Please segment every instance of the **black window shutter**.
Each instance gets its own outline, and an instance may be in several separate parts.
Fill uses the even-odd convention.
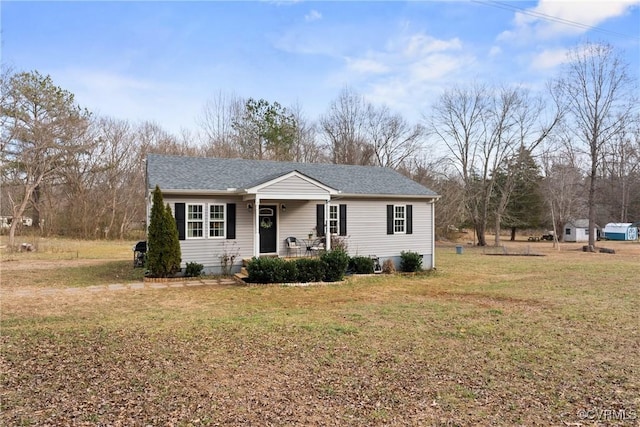
[[[394,234],[394,205],[387,205],[387,234]]]
[[[325,235],[324,225],[325,219],[325,209],[324,204],[317,204],[316,207],[316,214],[317,219],[316,224],[316,233],[318,237],[321,237]]]
[[[339,235],[342,236],[346,236],[347,234],[347,205],[345,204],[340,204],[339,207]]]
[[[236,203],[228,203],[226,211],[227,216],[226,223],[227,230],[226,231],[226,239],[236,239]]]
[[[407,205],[406,208],[406,234],[412,234],[412,205]]]
[[[176,224],[178,231],[179,240],[185,240],[185,203],[175,203],[174,209],[174,213]]]

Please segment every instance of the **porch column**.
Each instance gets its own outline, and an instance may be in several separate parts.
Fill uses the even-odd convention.
[[[324,216],[325,220],[324,224],[325,246],[326,251],[330,251],[331,249],[331,245],[330,222],[330,207],[329,209],[330,204],[330,200],[326,200],[325,203],[325,214]]]
[[[257,194],[254,203],[254,244],[253,255],[258,258],[260,254],[260,235],[259,220],[260,200]]]

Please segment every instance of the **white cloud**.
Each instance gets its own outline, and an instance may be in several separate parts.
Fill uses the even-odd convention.
[[[551,69],[556,67],[566,62],[567,60],[567,49],[557,49],[553,50],[545,50],[533,56],[531,60],[531,66],[533,69],[542,70]]]
[[[440,52],[454,50],[459,50],[462,48],[462,44],[458,38],[456,38],[449,40],[441,40],[422,34],[415,34],[406,41],[406,47],[404,50],[405,55],[413,57],[424,55],[436,52]]]
[[[373,103],[386,105],[412,119],[418,118],[420,113],[437,95],[441,89],[472,69],[475,62],[475,56],[464,51],[462,42],[458,38],[446,39],[438,39],[424,33],[402,34],[390,40],[379,50],[369,51],[359,57],[347,57],[343,73],[332,80],[338,85],[348,84],[362,92],[366,99]]]
[[[502,53],[502,48],[498,46],[492,46],[489,52],[489,56],[491,57],[495,57],[501,55]]]
[[[498,36],[498,40],[505,41],[527,41],[531,39],[548,39],[568,35],[579,35],[585,33],[609,19],[627,14],[631,9],[639,5],[638,0],[588,1],[564,0],[541,0],[536,7],[528,9],[524,12],[516,12],[513,24],[515,28],[503,32]]]
[[[347,68],[352,71],[362,74],[379,74],[387,72],[390,70],[388,66],[378,61],[372,59],[364,58],[358,58],[354,59],[350,58],[347,58]]]
[[[305,16],[305,21],[310,22],[316,21],[322,19],[322,14],[316,10],[312,10],[306,15]]]

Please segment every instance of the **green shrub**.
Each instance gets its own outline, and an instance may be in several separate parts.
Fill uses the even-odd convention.
[[[349,264],[349,269],[355,274],[370,274],[374,273],[374,260],[369,257],[360,256],[350,257]]]
[[[302,282],[317,282],[322,281],[324,276],[325,268],[324,262],[318,258],[299,258],[294,261],[297,267],[297,272],[298,274],[297,281]]]
[[[345,251],[337,249],[338,250],[333,250],[323,253],[320,258],[325,264],[325,273],[323,279],[328,282],[333,282],[343,280],[349,261],[349,257]]]
[[[297,264],[292,261],[284,261],[281,266],[279,272],[280,270],[279,280],[275,283],[290,283],[298,281],[298,273]]]
[[[419,253],[410,251],[402,251],[401,254],[400,270],[403,272],[416,272],[422,270],[422,257]]]
[[[344,276],[349,260],[348,256],[344,251],[338,250],[323,253],[320,258],[313,258],[309,259],[303,258],[288,261],[281,258],[272,258],[268,257],[258,258],[253,258],[246,267],[249,274],[247,281],[253,283],[288,283],[293,282],[330,281],[330,282],[342,280]]]
[[[254,257],[247,266],[247,270],[249,274],[248,281],[252,283],[278,283],[295,282],[297,279],[297,268],[295,262],[287,261],[283,259],[279,258],[264,257],[258,258]]]
[[[203,271],[204,267],[203,265],[195,262],[188,262],[186,265],[185,275],[188,277],[197,277],[201,276]]]

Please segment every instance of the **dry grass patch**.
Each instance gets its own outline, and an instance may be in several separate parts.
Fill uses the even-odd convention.
[[[539,258],[485,256],[470,249],[460,256],[451,247],[438,250],[438,273],[408,277],[376,276],[349,280],[346,284],[311,287],[217,287],[72,294],[68,295],[2,298],[2,423],[9,425],[363,425],[592,425],[594,419],[581,419],[578,411],[613,410],[637,415],[640,405],[640,338],[637,320],[640,268],[637,257],[567,252]],[[606,425],[634,425],[637,420],[609,420]]]

